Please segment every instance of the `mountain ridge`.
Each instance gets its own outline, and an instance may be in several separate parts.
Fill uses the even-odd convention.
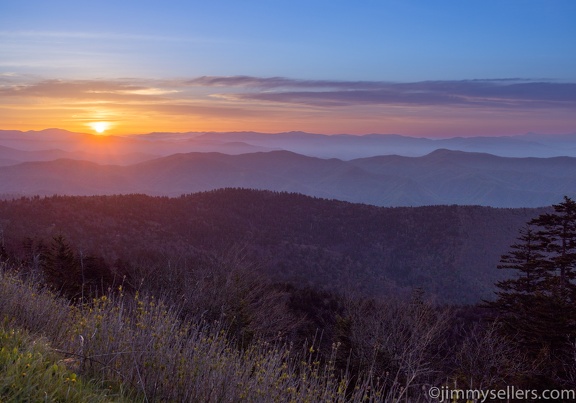
[[[277,151],[232,155],[215,152],[207,153],[181,153],[124,166],[116,165],[89,164],[71,159],[19,164],[0,168],[0,194],[66,194],[73,195],[145,193],[153,195],[176,196],[187,193],[233,187],[302,193],[306,195],[383,206],[466,205],[481,205],[497,207],[538,207],[552,205],[566,195],[574,197],[576,193],[576,157],[546,158],[509,158],[477,153],[473,154],[458,151],[440,150],[423,157],[380,156],[346,161],[334,158],[324,159],[302,155],[289,151]]]
[[[109,144],[117,152],[125,153],[138,152],[160,156],[166,156],[174,153],[198,151],[206,152],[217,151],[234,154],[283,149],[301,154],[323,158],[337,158],[347,160],[379,155],[393,155],[418,156],[425,155],[436,149],[442,148],[472,152],[482,152],[509,157],[533,157],[576,156],[576,134],[548,135],[529,133],[522,135],[479,137],[462,137],[440,138],[413,137],[396,134],[381,134],[375,133],[363,135],[338,134],[330,135],[294,131],[275,133],[245,132],[157,132],[135,135],[113,135],[107,136],[72,132],[55,128],[35,131],[0,130],[0,144],[23,150],[43,150],[47,147],[76,152],[94,147],[107,151],[112,151],[102,145]]]

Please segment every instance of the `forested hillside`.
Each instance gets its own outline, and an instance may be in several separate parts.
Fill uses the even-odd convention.
[[[442,303],[473,303],[493,297],[493,284],[505,274],[496,269],[499,258],[513,242],[523,224],[543,211],[535,209],[501,209],[473,206],[434,206],[414,208],[385,208],[314,198],[296,194],[236,189],[226,189],[171,198],[136,195],[76,197],[36,197],[0,202],[0,227],[6,252],[23,261],[32,261],[40,249],[48,245],[55,236],[62,236],[75,254],[85,256],[114,273],[131,273],[132,281],[169,282],[175,272],[183,275],[214,255],[237,253],[276,282],[287,282],[299,287],[313,287],[380,297],[395,293],[406,294],[418,286]]]
[[[533,390],[531,397],[551,388],[573,390],[576,371],[574,364],[574,248],[576,236],[576,203],[566,197],[563,203],[546,209],[499,209],[474,206],[434,206],[414,208],[384,208],[308,197],[304,195],[240,189],[226,189],[171,198],[140,195],[75,197],[22,198],[0,202],[0,309],[2,342],[22,345],[0,359],[0,380],[13,369],[3,363],[19,362],[19,383],[9,383],[0,392],[1,398],[15,398],[24,390],[50,390],[56,396],[69,383],[78,382],[74,392],[141,401],[211,401],[215,400],[290,401],[429,401],[428,391],[450,383],[462,388],[503,389],[510,385]],[[38,342],[28,337],[47,338],[45,360],[27,353]],[[48,389],[44,373],[61,374],[58,385]]]

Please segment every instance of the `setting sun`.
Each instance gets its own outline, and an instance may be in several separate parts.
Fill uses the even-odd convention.
[[[89,124],[90,127],[98,133],[102,133],[108,129],[109,129],[111,123],[107,122],[99,121],[101,122],[93,122]]]

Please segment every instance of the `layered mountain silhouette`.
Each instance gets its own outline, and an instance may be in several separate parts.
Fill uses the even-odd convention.
[[[416,138],[389,134],[353,135],[325,135],[297,132],[269,134],[249,132],[211,133],[154,133],[126,136],[99,136],[56,129],[37,131],[0,130],[0,194],[8,195],[57,194],[75,194],[80,195],[141,193],[170,196],[225,187],[240,187],[295,192],[313,196],[383,206],[414,206],[444,204],[482,205],[500,207],[537,207],[556,203],[565,195],[574,196],[576,189],[576,135],[547,135],[529,134],[517,136],[437,139]]]
[[[576,133],[561,135],[547,135],[530,133],[525,135],[493,137],[457,137],[445,139],[419,138],[390,134],[348,135],[325,135],[301,132],[273,133],[240,132],[212,133],[198,132],[176,133],[164,132],[122,136],[101,136],[83,133],[75,133],[59,129],[45,129],[47,130],[22,132],[14,130],[0,130],[0,145],[23,151],[41,151],[58,150],[85,154],[81,159],[89,160],[93,162],[127,164],[137,162],[133,159],[122,160],[121,156],[137,154],[140,161],[178,153],[197,152],[220,152],[226,154],[238,154],[262,151],[283,150],[320,158],[336,158],[345,160],[384,155],[422,156],[439,149],[486,153],[506,157],[535,157],[576,156]],[[115,161],[102,159],[107,156],[114,156]]]
[[[381,206],[416,206],[446,204],[477,205],[500,207],[540,207],[557,203],[565,195],[574,197],[576,193],[576,157],[536,158],[508,158],[478,153],[444,150],[437,150],[423,157],[381,156],[350,160],[314,158],[286,151],[277,151],[232,155],[217,153],[182,153],[124,166],[99,164],[91,162],[66,159],[30,162],[0,167],[0,194],[44,195],[55,194],[82,195],[143,193],[153,195],[177,196],[182,194],[228,187],[237,187],[302,193],[306,195]]]

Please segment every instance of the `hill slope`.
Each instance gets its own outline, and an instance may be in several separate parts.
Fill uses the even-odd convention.
[[[228,253],[233,248],[240,248],[246,256],[259,262],[265,271],[276,281],[383,296],[391,292],[407,292],[414,287],[421,287],[445,302],[475,302],[492,296],[494,282],[506,274],[496,269],[500,255],[506,252],[524,223],[543,211],[536,209],[500,209],[464,206],[436,206],[412,208],[386,208],[313,198],[297,194],[235,189],[228,189],[195,194],[177,198],[153,197],[141,195],[87,197],[61,197],[22,199],[0,202],[0,224],[6,247],[25,256],[22,241],[27,237],[48,240],[54,235],[63,234],[77,250],[102,256],[109,262],[125,261],[148,271],[151,281],[158,281],[172,270],[189,270],[199,255]]]

